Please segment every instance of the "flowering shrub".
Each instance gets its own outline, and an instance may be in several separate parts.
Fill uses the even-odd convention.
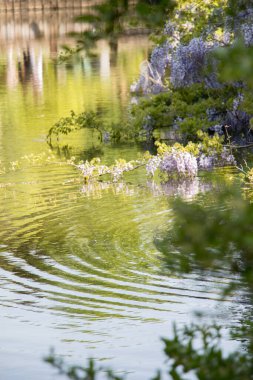
[[[142,67],[139,80],[133,85],[131,89],[140,93],[156,95],[160,93],[165,93],[172,99],[171,104],[162,104],[155,107],[153,96],[148,106],[145,98],[145,107],[143,111],[143,102],[139,103],[140,116],[137,110],[133,109],[135,123],[144,126],[149,120],[149,127],[154,129],[162,127],[180,128],[187,138],[192,138],[198,128],[215,128],[219,125],[219,133],[225,133],[222,129],[225,125],[229,126],[229,133],[237,143],[253,141],[252,119],[252,65],[251,61],[253,44],[253,6],[251,1],[245,2],[229,0],[226,6],[224,1],[211,1],[199,2],[191,1],[180,2],[166,24],[160,35],[153,38],[156,43],[149,60]],[[178,99],[178,90],[189,88],[200,83],[206,90],[207,96],[194,100],[187,101]],[[213,90],[217,90],[218,97],[213,96]],[[251,84],[251,90],[248,89],[247,83]],[[224,71],[224,59],[227,69]],[[244,100],[242,94],[246,95]],[[227,89],[230,93],[228,97]]]
[[[245,46],[253,46],[253,29],[252,24],[253,18],[252,3],[248,2],[245,6],[241,6],[240,2],[229,1],[226,8],[223,1],[214,1],[208,0],[197,4],[195,1],[180,2],[161,31],[160,37],[153,38],[157,43],[152,52],[149,62],[149,70],[145,72],[145,76],[149,75],[149,81],[142,81],[143,71],[141,73],[139,81],[133,86],[132,90],[147,93],[156,93],[164,90],[164,85],[165,80],[170,78],[170,83],[175,87],[189,86],[194,83],[205,82],[209,87],[218,86],[217,79],[213,72],[208,74],[203,72],[207,68],[209,52],[213,51],[219,46],[232,45],[238,37],[242,37]],[[158,73],[160,86],[154,86],[154,81],[157,76]],[[169,68],[170,75],[166,78],[166,69]]]
[[[101,161],[99,157],[94,158],[90,161],[86,160],[85,162],[82,161],[77,164],[75,162],[75,157],[72,157],[67,163],[71,165],[80,170],[83,176],[85,182],[94,181],[98,180],[102,176],[109,175],[112,181],[112,182],[116,182],[122,178],[124,172],[128,172],[138,168],[139,167],[144,165],[143,160],[135,160],[127,162],[126,160],[122,159],[115,160],[114,164],[110,166],[100,164]]]
[[[165,154],[159,166],[160,170],[165,173],[169,175],[173,173],[175,173],[178,175],[188,176],[193,177],[197,175],[198,170],[197,159],[191,153],[182,151],[181,152],[176,149],[172,149],[171,153],[169,153]]]
[[[198,169],[197,161],[196,156],[198,152],[198,148],[196,144],[190,143],[185,147],[181,144],[177,143],[170,147],[164,143],[156,142],[157,147],[158,157],[160,160],[158,167],[162,173],[172,176],[194,177],[197,175]]]
[[[153,177],[158,168],[160,167],[162,160],[160,156],[153,156],[147,161],[146,166],[146,171],[148,175]]]
[[[199,132],[200,142],[196,143],[189,142],[186,146],[177,143],[170,147],[164,143],[156,142],[157,150],[157,155],[152,156],[147,152],[137,160],[133,160],[128,162],[122,159],[116,160],[114,164],[110,166],[102,165],[99,158],[95,158],[91,161],[81,162],[77,164],[72,160],[67,162],[80,170],[86,182],[97,180],[104,175],[109,175],[113,183],[116,182],[122,178],[123,174],[145,166],[148,177],[154,177],[157,172],[167,179],[171,177],[175,178],[192,178],[196,177],[199,169],[208,169],[217,166],[236,165],[235,158],[227,148],[222,146],[222,139],[217,135],[211,138],[203,132]]]
[[[56,165],[70,165],[76,168],[81,174],[85,183],[100,181],[103,175],[108,182],[108,179],[114,183],[122,179],[123,174],[135,170],[141,167],[145,167],[148,177],[153,177],[158,173],[163,179],[174,178],[192,178],[196,177],[199,169],[209,169],[216,166],[236,165],[235,158],[227,148],[222,145],[222,139],[217,135],[210,137],[207,134],[200,131],[198,134],[200,140],[196,143],[190,142],[185,146],[179,143],[170,146],[162,142],[156,141],[157,155],[152,155],[148,152],[141,155],[135,160],[127,161],[121,158],[116,160],[112,165],[106,165],[101,162],[100,158],[96,157],[91,160],[76,162],[75,156],[66,161],[61,161],[51,152],[36,155],[32,154],[21,157],[20,159],[5,166],[0,161],[0,174],[32,166],[53,164]]]
[[[203,68],[206,63],[207,59],[207,54],[208,50],[207,43],[204,42],[202,38],[193,38],[188,45],[179,45],[172,57],[171,64],[171,74],[170,78],[171,84],[175,87],[180,87],[192,85],[192,84],[202,82],[203,80]]]

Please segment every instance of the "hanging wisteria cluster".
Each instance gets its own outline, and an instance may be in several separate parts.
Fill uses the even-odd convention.
[[[243,24],[241,29],[242,29],[243,36],[244,40],[246,46],[252,46],[253,44],[253,25],[246,23],[248,24]]]
[[[170,20],[166,22],[162,34],[162,43],[155,46],[151,54],[149,61],[142,65],[139,79],[131,87],[131,92],[156,93],[166,90],[165,81],[167,78],[173,87],[178,87],[189,86],[193,84],[202,82],[209,86],[217,86],[216,78],[212,74],[204,75],[203,72],[206,67],[211,52],[218,47],[232,45],[237,38],[243,38],[245,46],[253,46],[253,5],[249,2],[247,9],[238,13],[237,17],[232,18],[229,16],[225,16],[223,31],[220,27],[218,34],[216,34],[215,25],[207,24],[201,35],[193,38],[186,43],[185,36],[194,30],[194,21],[188,20],[182,24],[178,21],[181,19],[180,10],[174,15],[175,20]],[[196,10],[193,5],[189,3],[188,8],[192,6],[191,12],[193,15]],[[187,6],[182,12],[188,12]],[[214,7],[214,12],[219,11]],[[166,78],[166,72],[170,73]]]
[[[206,63],[207,57],[208,47],[207,43],[204,42],[202,38],[193,38],[188,45],[179,45],[179,46],[174,53],[171,62],[171,74],[170,81],[174,87],[181,87],[191,85],[195,83],[203,82],[203,68]]]

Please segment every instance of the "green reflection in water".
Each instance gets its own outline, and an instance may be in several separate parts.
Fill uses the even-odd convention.
[[[109,122],[119,121],[129,100],[129,87],[131,83],[138,74],[140,64],[147,56],[148,43],[146,37],[129,37],[120,40],[117,55],[113,56],[107,43],[102,41],[98,45],[98,57],[92,59],[84,56],[77,59],[70,66],[66,64],[58,65],[51,60],[45,45],[28,44],[28,47],[15,47],[11,46],[5,55],[1,54],[0,59],[1,80],[0,87],[1,102],[0,107],[0,123],[1,127],[0,142],[1,155],[4,159],[12,161],[27,153],[41,151],[46,148],[45,137],[51,125],[61,117],[68,115],[71,109],[77,112],[84,110],[101,110],[105,115],[105,119]],[[79,146],[86,146],[87,137],[85,134],[77,137]]]
[[[37,367],[40,359],[52,343],[62,344],[59,352],[70,356],[81,355],[82,359],[93,341],[91,356],[116,358],[121,360],[122,367],[139,374],[135,378],[145,378],[145,371],[153,372],[155,358],[160,358],[160,345],[158,337],[165,334],[163,322],[168,328],[173,320],[187,321],[194,307],[215,309],[219,291],[224,285],[225,279],[211,277],[207,280],[199,277],[181,278],[163,271],[162,261],[153,241],[160,231],[165,231],[172,218],[168,198],[178,193],[191,197],[214,186],[201,180],[176,186],[172,184],[162,189],[151,183],[147,184],[141,171],[127,177],[127,183],[95,189],[88,188],[78,181],[75,169],[67,166],[52,165],[35,167],[5,174],[0,177],[0,324],[4,327],[5,338],[2,349],[11,363],[19,363],[13,359],[13,352],[23,352],[14,356],[22,361],[25,356],[29,362],[25,376],[32,367],[38,379]],[[84,109],[103,110],[108,121],[117,121],[126,110],[129,98],[129,85],[138,75],[140,63],[147,57],[148,43],[145,37],[130,37],[119,40],[118,52],[113,57],[107,44],[102,41],[98,47],[98,57],[93,59],[83,57],[69,65],[58,66],[51,59],[65,40],[59,32],[61,24],[56,24],[57,36],[53,35],[51,22],[37,20],[44,37],[37,39],[24,33],[7,41],[6,46],[0,45],[0,159],[7,163],[32,152],[37,153],[48,149],[45,139],[48,130],[59,117],[68,115],[70,108],[78,112]],[[119,156],[128,160],[135,158],[138,152],[147,148],[140,145],[102,145],[87,131],[77,135],[67,142],[66,148],[57,152],[59,158],[74,154],[84,159],[103,154],[103,161],[110,163]],[[231,314],[230,306],[222,308],[222,318]],[[19,379],[20,371],[15,366],[17,375],[11,374],[11,380]],[[31,358],[35,358],[34,347],[38,348],[36,360],[30,365]],[[38,339],[44,340],[44,345],[37,346]],[[147,363],[147,356],[154,359]],[[143,340],[144,334],[149,339]]]

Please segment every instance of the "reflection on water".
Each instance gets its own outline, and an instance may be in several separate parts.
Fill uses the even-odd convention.
[[[9,20],[10,15],[0,14],[0,92],[1,96],[0,113],[0,123],[3,127],[4,133],[4,141],[0,138],[0,152],[5,159],[11,161],[27,153],[45,150],[45,145],[43,141],[49,129],[60,117],[68,115],[71,109],[78,112],[84,109],[100,110],[105,113],[105,118],[111,121],[118,121],[129,99],[129,87],[131,83],[138,74],[141,62],[147,57],[148,45],[147,38],[142,36],[130,37],[125,37],[119,40],[117,52],[112,50],[106,41],[102,41],[98,44],[96,57],[90,57],[84,54],[68,63],[59,65],[52,60],[59,54],[62,44],[74,44],[67,34],[71,30],[80,31],[80,25],[72,24],[73,13],[61,14],[63,13],[39,14],[38,12],[33,15],[29,13],[26,20]],[[8,149],[8,141],[16,141],[15,151]],[[82,138],[85,146],[86,136]]]
[[[47,11],[41,12],[35,11],[10,13],[0,12],[0,35],[1,51],[4,47],[9,48],[11,44],[17,48],[21,45],[27,46],[27,45],[32,43],[34,45],[36,41],[48,48],[50,53],[51,57],[56,57],[60,45],[66,41],[67,34],[73,32],[80,32],[86,29],[87,25],[75,23],[72,20],[84,10],[76,9],[70,9],[66,12],[61,10],[54,12]],[[90,8],[85,8],[87,13]]]
[[[172,184],[158,187],[152,183],[147,188],[140,171],[129,177],[127,186],[122,184],[93,189],[78,182],[74,167],[51,165],[33,167],[1,175],[0,198],[0,356],[1,374],[5,380],[32,379],[45,380],[55,378],[54,373],[40,361],[51,345],[71,362],[83,362],[85,357],[93,357],[122,371],[129,371],[132,379],[146,379],[162,363],[163,357],[159,337],[170,332],[172,320],[183,324],[193,318],[192,311],[198,309],[206,311],[206,321],[216,312],[220,323],[235,322],[242,311],[233,298],[223,302],[217,302],[220,292],[227,283],[226,273],[210,275],[208,279],[196,274],[181,277],[169,275],[163,264],[154,242],[154,237],[167,229],[173,216],[169,206],[169,198],[177,193],[194,196],[213,185],[198,178],[194,183]],[[52,123],[72,110],[103,109],[108,119],[116,121],[128,103],[128,86],[138,74],[139,64],[147,56],[148,43],[144,37],[133,37],[120,40],[116,56],[112,57],[109,46],[104,41],[99,44],[97,58],[80,57],[70,65],[59,66],[50,60],[65,39],[64,34],[59,33],[52,48],[51,34],[38,22],[39,38],[26,36],[22,39],[14,29],[12,39],[5,39],[1,31],[0,86],[0,159],[8,163],[27,154],[47,150],[45,136]],[[103,153],[105,162],[110,162],[120,156],[128,160],[134,158],[143,147],[135,144],[123,145],[103,145],[93,140],[89,132],[84,132],[72,140],[73,151],[82,158]],[[65,149],[70,155],[72,147]],[[243,297],[237,294],[237,301]]]
[[[236,320],[240,312],[233,304],[233,299],[217,304],[220,292],[227,285],[226,274],[211,275],[206,279],[197,274],[181,277],[175,275],[168,277],[168,272],[164,269],[154,244],[154,236],[166,229],[172,217],[168,204],[168,198],[163,195],[155,196],[144,188],[131,185],[115,185],[94,193],[82,194],[80,184],[75,183],[76,173],[70,168],[55,166],[48,173],[48,168],[34,169],[10,177],[17,182],[14,186],[1,189],[1,262],[0,277],[1,291],[0,306],[2,311],[1,318],[9,333],[5,333],[1,345],[5,355],[12,357],[12,350],[19,346],[20,354],[38,358],[52,344],[56,346],[57,351],[79,362],[85,357],[104,358],[116,368],[134,371],[133,378],[144,379],[146,371],[151,371],[163,360],[159,337],[168,333],[174,320],[182,323],[191,320],[193,310],[200,309],[206,312],[209,319],[217,310],[221,324],[227,319]],[[33,346],[41,334],[45,334],[41,346],[34,351]],[[34,367],[26,368],[28,378],[34,374]],[[22,183],[23,178],[28,177],[33,185]],[[28,342],[23,337],[32,334]],[[15,328],[23,330],[17,335]],[[153,360],[146,361],[147,354]]]
[[[53,10],[66,9],[70,11],[76,8],[81,8],[85,9],[90,3],[90,0],[2,0],[0,3],[0,12],[4,12],[9,11],[16,12],[14,11],[23,12],[41,10],[45,11],[46,10]],[[92,0],[92,2],[96,2],[96,0]]]

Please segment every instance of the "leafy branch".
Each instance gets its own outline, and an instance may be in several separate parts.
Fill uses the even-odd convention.
[[[81,113],[77,114],[72,110],[70,113],[70,116],[60,118],[50,129],[47,136],[47,140],[51,145],[52,137],[55,136],[58,142],[60,134],[68,135],[69,133],[83,129],[89,129],[98,131],[100,135],[102,141],[102,137],[104,130],[105,132],[105,127],[98,112],[90,111],[85,111]]]

